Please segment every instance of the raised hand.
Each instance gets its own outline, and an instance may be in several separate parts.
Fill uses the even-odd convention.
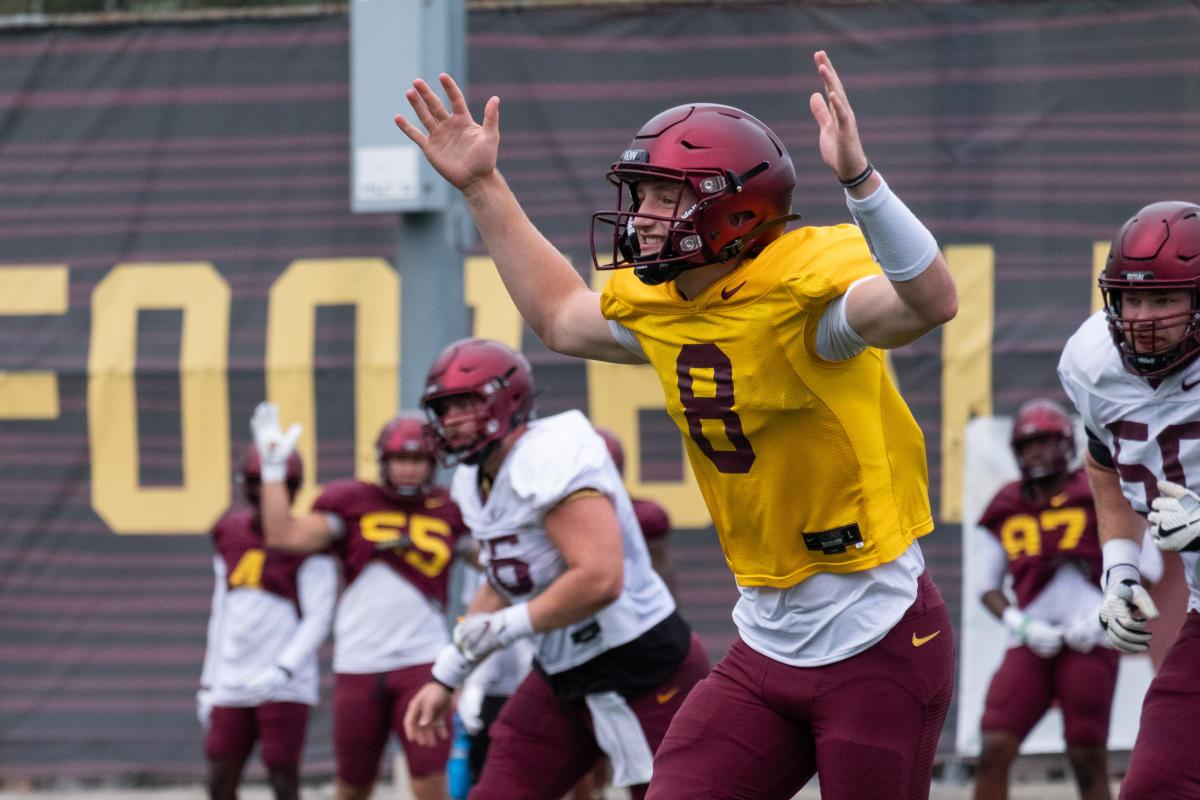
[[[842,181],[850,180],[861,174],[867,167],[869,163],[862,146],[855,118],[841,82],[825,51],[817,51],[814,55],[814,61],[824,85],[824,93],[816,92],[810,96],[810,109],[820,129],[819,146],[822,159]]]
[[[449,111],[426,81],[417,79],[405,95],[425,133],[402,115],[394,116],[395,125],[420,148],[428,161],[441,176],[461,191],[466,192],[477,181],[495,172],[499,142],[499,98],[494,96],[486,102],[482,125],[478,124],[471,115],[463,93],[450,76],[441,73],[439,81],[450,103]]]
[[[277,405],[268,401],[263,401],[256,406],[250,421],[251,433],[261,460],[261,476],[263,481],[283,481],[286,475],[286,463],[302,431],[301,423],[294,423],[284,432],[280,426]]]

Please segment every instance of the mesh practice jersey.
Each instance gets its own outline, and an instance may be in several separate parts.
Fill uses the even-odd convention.
[[[933,527],[923,435],[887,374],[882,351],[871,347],[845,361],[827,361],[816,354],[816,326],[827,304],[858,278],[879,273],[857,226],[840,226],[796,229],[770,244],[761,254],[687,301],[671,283],[647,287],[629,270],[615,271],[602,294],[603,315],[633,331],[660,379],[668,412],[681,430],[688,456],[718,533],[728,565],[741,586],[789,587],[818,572],[854,573],[893,560]],[[840,553],[830,540],[849,543]]]
[[[545,516],[570,494],[589,488],[602,492],[613,502],[621,531],[625,575],[621,596],[597,613],[563,628],[534,635],[537,661],[548,674],[556,674],[584,663],[606,651],[636,638],[667,617],[675,608],[675,602],[653,567],[631,503],[605,445],[585,416],[577,411],[570,411],[532,422],[507,455],[484,503],[477,487],[478,466],[460,465],[454,473],[451,491],[467,525],[481,547],[480,558],[492,586],[511,603],[527,601],[537,596],[566,570],[566,564],[543,528]]]
[[[1112,340],[1102,310],[1086,320],[1066,344],[1058,368],[1064,389],[1078,410],[1086,428],[1108,448],[1116,465],[1123,494],[1134,509],[1145,516],[1158,493],[1156,482],[1160,477],[1200,492],[1200,387],[1200,361],[1194,361],[1180,372],[1165,376],[1157,387],[1125,370]],[[1188,610],[1200,611],[1200,553],[1181,553],[1189,592]]]
[[[334,543],[334,552],[341,557],[346,585],[338,605],[334,629],[334,671],[345,673],[383,672],[433,661],[439,649],[448,641],[445,614],[449,579],[460,536],[466,533],[460,514],[444,489],[435,489],[427,496],[399,497],[370,482],[345,480],[329,484],[313,504],[313,511],[335,514],[342,521],[343,533]]]
[[[1006,570],[1012,577],[1018,608],[1027,608],[1063,566],[1072,566],[1091,583],[1098,598],[1102,557],[1091,493],[1083,470],[1075,470],[1061,493],[1035,502],[1021,492],[1021,480],[1008,483],[998,492],[982,515],[979,522],[1003,548],[1007,561]]]
[[[253,511],[245,509],[225,513],[212,530],[215,583],[201,683],[211,688],[213,702],[219,706],[248,707],[271,701],[299,702],[314,705],[318,703],[318,648],[328,634],[337,590],[337,571],[333,558],[327,555],[299,555],[266,548],[258,519]],[[276,665],[286,667],[293,676],[269,696],[258,696],[247,687],[258,675]]]

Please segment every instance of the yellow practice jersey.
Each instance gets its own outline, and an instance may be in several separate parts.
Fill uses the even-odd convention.
[[[817,572],[854,572],[893,560],[933,526],[927,491],[928,479],[923,436],[887,374],[882,352],[872,347],[845,361],[826,361],[815,353],[816,324],[828,303],[860,277],[879,273],[857,226],[799,228],[773,242],[757,257],[687,301],[671,283],[647,287],[629,270],[616,270],[602,294],[603,314],[633,331],[654,367],[665,391],[667,411],[682,431],[688,455],[716,527],[725,557],[739,584],[788,587]]]

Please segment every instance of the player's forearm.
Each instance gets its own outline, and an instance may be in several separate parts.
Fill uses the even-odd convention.
[[[492,176],[469,187],[464,195],[477,228],[509,294],[522,316],[539,339],[552,349],[561,349],[560,316],[570,295],[587,287],[566,259],[533,225],[499,172],[494,172]]]
[[[1096,511],[1099,536],[1102,543],[1117,539],[1125,539],[1140,545],[1146,524],[1144,518],[1132,508],[1122,491],[1118,475],[1114,469],[1098,464],[1089,452],[1085,457],[1085,470],[1092,493]]]
[[[623,577],[621,573],[600,572],[583,567],[572,567],[562,574],[541,594],[529,602],[529,613],[534,631],[539,632],[561,628],[580,621],[599,612],[619,597],[623,586]]]

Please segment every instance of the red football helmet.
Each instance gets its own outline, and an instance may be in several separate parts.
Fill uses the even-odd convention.
[[[424,417],[415,413],[401,413],[385,424],[377,437],[375,448],[381,484],[402,496],[417,496],[429,494],[433,486],[435,475],[435,444],[426,432]],[[415,455],[425,457],[428,461],[428,469],[420,482],[409,484],[397,484],[390,479],[386,458],[396,455]]]
[[[1199,354],[1200,336],[1200,206],[1186,202],[1173,201],[1154,203],[1142,208],[1120,228],[1113,240],[1105,269],[1099,277],[1099,285],[1104,297],[1106,315],[1113,340],[1128,372],[1145,377],[1161,376],[1179,370]],[[1126,321],[1122,316],[1122,298],[1125,291],[1186,289],[1192,293],[1189,311],[1152,320]],[[1139,351],[1132,333],[1153,335],[1157,327],[1186,325],[1183,340],[1167,347]]]
[[[245,498],[252,505],[256,507],[260,506],[261,488],[261,458],[256,446],[252,444],[243,450],[239,471],[239,478]],[[290,497],[293,501],[303,479],[303,465],[301,457],[294,449],[288,456],[286,463],[285,483]]]
[[[596,269],[633,267],[638,278],[651,286],[674,279],[680,272],[756,252],[782,234],[785,223],[799,216],[789,214],[797,175],[781,140],[762,122],[738,108],[714,104],[686,104],[663,111],[644,124],[606,176],[618,187],[617,210],[594,213],[591,231],[591,253]],[[692,208],[677,208],[670,218],[639,213],[637,183],[647,180],[670,180],[688,184],[698,199]],[[642,256],[633,223],[638,218],[670,221],[672,229],[659,252]],[[611,242],[610,262],[602,264],[597,253],[608,251]]]
[[[530,419],[533,414],[533,386],[531,365],[522,354],[499,342],[487,339],[469,338],[450,343],[435,359],[428,372],[421,404],[429,420],[427,430],[434,440],[437,457],[444,464],[462,463],[477,464],[485,460],[504,436]],[[472,396],[480,402],[475,416],[476,438],[467,444],[451,444],[442,422],[447,399],[457,396]]]
[[[1041,480],[1066,473],[1075,455],[1074,430],[1071,420],[1060,405],[1048,399],[1035,399],[1026,402],[1019,409],[1013,424],[1011,445],[1024,481]],[[1029,454],[1021,445],[1033,439],[1051,439],[1056,445],[1053,457],[1048,461],[1043,461]]]
[[[595,429],[604,441],[611,457],[619,473],[624,475],[624,458],[623,447],[620,441],[612,431],[604,427],[596,426]]]

